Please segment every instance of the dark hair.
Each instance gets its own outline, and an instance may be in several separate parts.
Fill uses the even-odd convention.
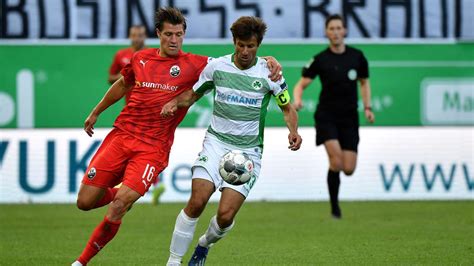
[[[155,31],[156,29],[160,31],[164,28],[163,27],[164,23],[167,22],[171,24],[176,25],[182,24],[183,26],[183,30],[186,31],[186,20],[182,13],[179,9],[172,7],[166,7],[164,8],[159,8],[157,12],[155,14]]]
[[[329,23],[333,20],[339,20],[341,21],[344,28],[346,28],[346,24],[345,21],[341,15],[337,14],[334,14],[329,16],[326,18],[325,25],[326,29],[327,28]]]
[[[147,31],[146,27],[144,25],[140,24],[135,24],[137,25],[133,25],[129,27],[129,34],[131,30],[134,29],[140,29],[140,28],[145,30],[145,32]]]
[[[233,23],[230,29],[232,33],[234,41],[234,43],[236,39],[244,40],[248,40],[255,36],[257,40],[259,46],[262,41],[265,33],[267,29],[267,27],[263,20],[257,17],[249,16],[242,16]]]

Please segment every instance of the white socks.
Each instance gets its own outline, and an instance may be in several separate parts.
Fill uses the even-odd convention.
[[[215,243],[226,235],[233,227],[235,223],[235,221],[229,226],[227,228],[221,229],[217,223],[217,221],[216,216],[213,216],[210,221],[210,223],[206,233],[199,238],[199,245],[203,247],[208,247],[213,244]]]
[[[167,265],[176,265],[176,263],[180,264],[183,257],[187,251],[191,242],[192,242],[197,223],[199,218],[192,218],[187,216],[183,209],[177,216],[170,247],[170,256]]]

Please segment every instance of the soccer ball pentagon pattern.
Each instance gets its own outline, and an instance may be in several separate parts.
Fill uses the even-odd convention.
[[[219,172],[224,181],[230,184],[235,185],[241,185],[247,183],[250,179],[253,173],[254,165],[252,159],[245,153],[239,150],[233,150],[225,154],[221,159],[219,167]]]

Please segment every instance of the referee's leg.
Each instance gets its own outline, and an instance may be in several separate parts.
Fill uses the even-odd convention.
[[[338,139],[331,139],[324,142],[324,144],[329,160],[329,168],[327,176],[327,180],[330,199],[332,216],[335,218],[340,219],[342,216],[338,200],[338,196],[340,184],[340,171],[343,170],[343,152],[339,143]]]

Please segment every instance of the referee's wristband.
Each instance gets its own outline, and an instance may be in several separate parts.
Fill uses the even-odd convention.
[[[367,111],[372,111],[372,108],[370,107],[365,107],[364,110],[366,111],[369,110]]]

